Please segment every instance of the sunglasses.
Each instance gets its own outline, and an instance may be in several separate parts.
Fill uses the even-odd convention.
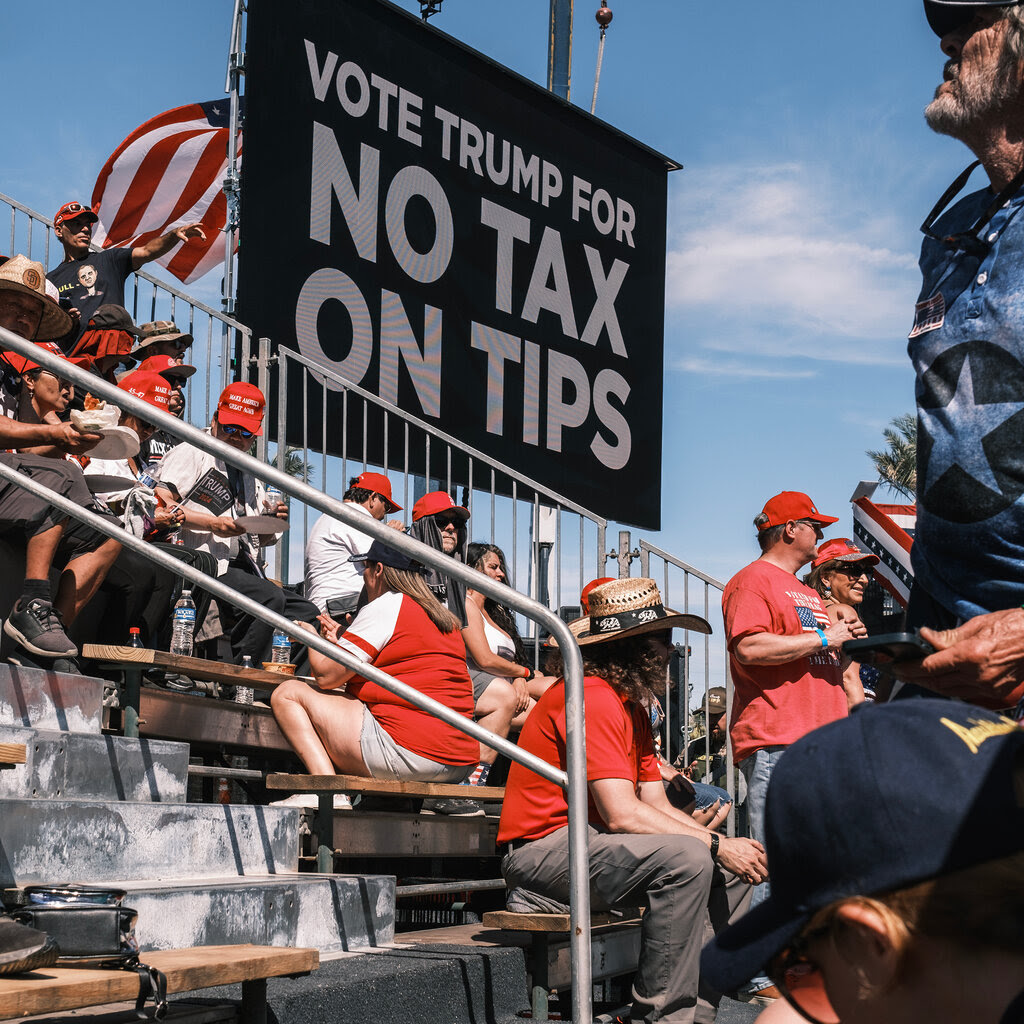
[[[851,578],[857,579],[862,576],[871,574],[871,570],[870,566],[863,564],[842,564],[835,567],[834,571],[839,572]]]
[[[449,515],[443,516],[436,516],[435,520],[440,530],[443,530],[450,526],[454,527],[457,531],[460,526],[462,521],[460,517]]]
[[[807,957],[807,948],[813,940],[829,933],[830,927],[826,926],[800,936],[772,962],[767,973],[769,977],[792,1007],[813,1024],[839,1024],[839,1017],[830,1002],[820,968]]]
[[[240,437],[244,439],[250,439],[255,436],[255,433],[236,425],[231,425],[221,424],[222,429],[228,436],[235,437]]]

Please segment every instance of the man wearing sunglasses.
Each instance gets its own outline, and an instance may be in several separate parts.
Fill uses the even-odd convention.
[[[80,325],[86,325],[94,312],[104,303],[124,304],[124,284],[130,273],[139,270],[143,265],[168,253],[181,242],[194,238],[205,240],[205,233],[199,223],[183,225],[135,247],[120,247],[91,251],[93,226],[100,219],[89,207],[78,201],[64,203],[54,216],[54,231],[64,250],[64,260],[46,276],[57,287],[61,300],[68,300],[81,314]],[[81,328],[59,340],[66,352],[81,333]]]
[[[1024,468],[1020,456],[1024,443],[1024,266],[1024,11],[1018,0],[924,0],[925,13],[947,59],[942,80],[924,114],[931,129],[963,142],[977,159],[943,195],[925,221],[920,263],[923,282],[907,347],[916,371],[919,436],[917,448],[917,521],[912,557],[915,578],[907,624],[946,630],[970,619],[957,635],[923,633],[941,651],[900,674],[938,691],[999,707],[1012,706],[1024,693],[1024,500]],[[978,165],[975,177],[981,189],[954,201]]]
[[[746,779],[748,821],[751,838],[764,843],[764,813],[769,781],[787,746],[819,726],[848,715],[840,651],[844,641],[867,633],[856,616],[843,617],[833,624],[817,592],[799,581],[795,574],[815,557],[823,528],[839,520],[820,514],[808,494],[786,490],[770,499],[754,519],[761,556],[730,579],[722,595],[725,629],[735,690],[729,731],[735,760]],[[751,981],[751,990],[766,999],[779,997],[767,976],[759,976]],[[755,887],[751,906],[767,898],[770,882]]]
[[[269,507],[262,483],[252,476],[185,442],[174,447],[160,462],[155,472],[157,494],[169,508],[179,502],[185,514],[181,532],[183,544],[189,549],[209,552],[217,561],[217,576],[239,592],[290,619],[316,624],[318,610],[313,604],[266,578],[261,549],[278,542],[279,532],[254,536],[235,520],[244,516],[272,516],[287,522],[288,506],[280,501]],[[239,381],[223,389],[209,430],[213,437],[242,452],[248,452],[261,432],[266,400],[257,386]],[[239,665],[246,654],[256,663],[268,660],[273,631],[266,623],[222,605],[222,617],[228,626],[233,656]]]

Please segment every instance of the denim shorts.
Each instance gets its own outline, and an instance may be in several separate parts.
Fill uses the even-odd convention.
[[[364,706],[360,738],[360,751],[372,778],[381,779],[447,783],[460,783],[470,775],[475,765],[450,765],[431,760],[402,747],[381,727],[368,708]]]

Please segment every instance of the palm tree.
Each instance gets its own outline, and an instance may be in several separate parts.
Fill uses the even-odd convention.
[[[883,432],[887,447],[882,450],[865,452],[873,463],[880,480],[902,495],[911,500],[915,499],[916,485],[917,420],[913,412],[896,416]]]

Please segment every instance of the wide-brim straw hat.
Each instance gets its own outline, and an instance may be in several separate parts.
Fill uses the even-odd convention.
[[[652,578],[630,578],[614,580],[595,588],[589,595],[590,615],[569,623],[569,628],[582,646],[678,628],[706,634],[712,633],[712,628],[708,621],[699,615],[678,612],[664,607],[658,586]]]
[[[19,253],[0,265],[0,289],[15,290],[32,296],[41,300],[43,311],[39,326],[32,340],[41,341],[64,337],[72,328],[72,318],[47,294],[45,271],[42,264]]]

